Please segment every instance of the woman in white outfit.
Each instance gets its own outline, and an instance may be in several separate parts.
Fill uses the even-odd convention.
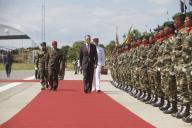
[[[94,38],[93,41],[96,46],[98,59],[98,63],[96,69],[95,67],[94,73],[92,87],[92,91],[96,91],[98,92],[102,91],[100,89],[100,81],[101,69],[104,68],[105,64],[105,53],[103,48],[99,46],[99,40],[98,38]]]

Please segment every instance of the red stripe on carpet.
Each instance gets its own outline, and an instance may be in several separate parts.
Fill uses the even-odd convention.
[[[153,128],[155,127],[146,122],[119,104],[103,93],[98,93],[84,94],[82,90],[83,90],[83,81],[61,81],[58,91],[55,92],[47,90],[43,91],[23,109],[21,111],[8,121],[0,126],[0,128]]]

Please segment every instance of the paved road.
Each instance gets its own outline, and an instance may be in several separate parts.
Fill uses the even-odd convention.
[[[150,105],[143,103],[132,97],[128,94],[112,86],[110,82],[109,82],[111,79],[110,75],[102,75],[102,79],[101,88],[103,92],[122,105],[145,120],[158,128],[191,128],[192,126],[191,124],[184,123],[183,121],[172,117],[171,115],[166,115],[161,112],[158,108],[153,107]],[[0,124],[1,124],[9,119],[13,116],[19,111],[35,97],[40,91],[40,85],[38,82],[34,83],[26,82],[28,83],[23,83],[17,86],[2,92],[0,92]],[[68,80],[82,80],[82,77],[83,78],[81,74],[75,75],[74,72],[70,71],[66,71],[65,79]],[[33,75],[32,74],[34,73],[30,71],[23,71],[25,72],[21,72],[20,76],[15,75],[18,78],[23,78],[28,75],[25,74]]]

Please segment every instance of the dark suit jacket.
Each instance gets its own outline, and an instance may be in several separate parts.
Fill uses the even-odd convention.
[[[97,57],[97,53],[96,46],[94,44],[90,44],[90,52],[89,54],[86,46],[87,45],[83,45],[80,50],[80,65],[82,68],[83,69],[87,69],[88,65],[92,66],[97,65],[98,58]]]

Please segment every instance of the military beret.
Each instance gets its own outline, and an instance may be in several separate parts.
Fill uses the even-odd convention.
[[[93,41],[95,42],[99,42],[99,38],[94,38]]]
[[[57,45],[57,41],[53,41],[52,44],[52,46]]]
[[[174,20],[178,18],[180,18],[180,20],[184,21],[185,19],[185,14],[178,12],[180,13],[177,13],[172,17],[173,19]]]
[[[43,46],[46,46],[46,42],[43,42],[39,45]]]
[[[192,12],[187,12],[186,15],[186,17],[190,17],[188,18],[192,19]]]

